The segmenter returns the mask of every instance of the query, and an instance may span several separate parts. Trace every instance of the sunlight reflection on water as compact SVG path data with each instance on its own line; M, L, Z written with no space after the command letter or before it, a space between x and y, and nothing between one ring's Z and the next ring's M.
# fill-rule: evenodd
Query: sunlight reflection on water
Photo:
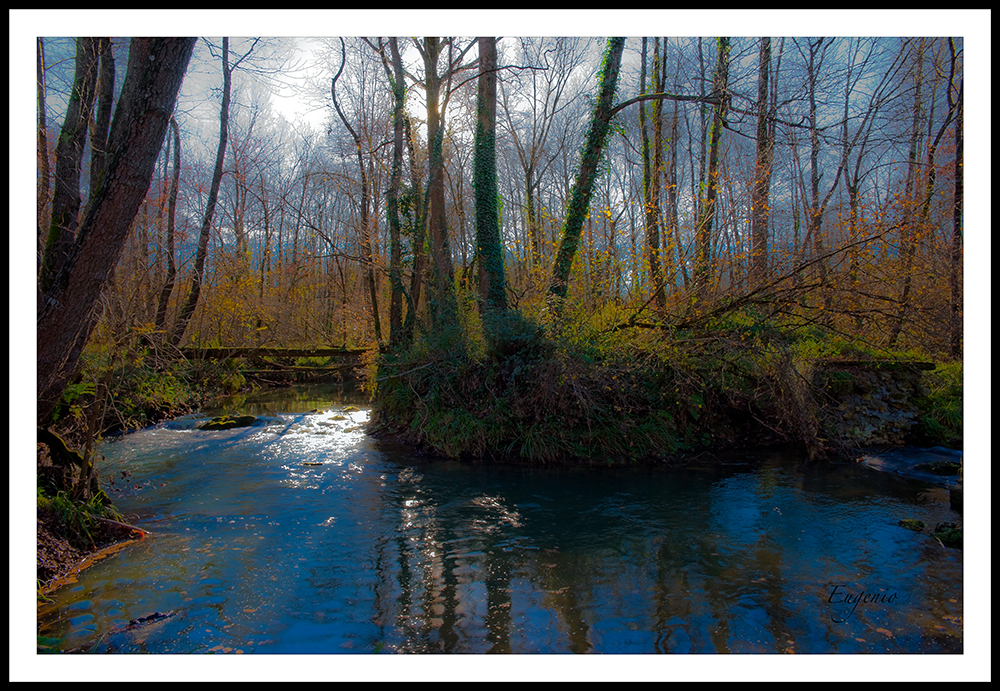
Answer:
M225 648L251 653L422 652L798 652L961 652L962 554L897 525L902 518L919 517L927 523L956 518L944 498L925 485L858 467L806 465L776 454L732 468L598 469L499 467L423 458L363 434L368 410L352 410L342 403L317 412L267 415L254 427L216 432L197 431L192 420L175 421L105 443L103 477L124 478L108 490L127 518L151 531L152 536L82 573L78 584L58 590L40 614L44 632L66 638L64 647L100 652L224 652ZM894 606L859 606L844 623L831 621L830 583L846 590L900 592ZM155 611L172 615L154 623L128 626Z

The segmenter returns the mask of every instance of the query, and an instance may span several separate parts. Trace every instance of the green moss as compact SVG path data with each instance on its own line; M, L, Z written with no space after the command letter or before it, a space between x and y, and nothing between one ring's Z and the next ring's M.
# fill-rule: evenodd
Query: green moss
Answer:
M411 349L384 356L379 364L372 420L376 430L403 432L403 437L447 455L518 459L541 462L582 460L597 463L651 459L702 449L789 443L802 445L814 456L878 439L901 442L914 423L914 400L922 373L906 371L826 370L800 354L795 334L746 312L702 327L664 331L608 329L608 324L621 323L621 314L606 314L567 310L562 327L555 334L516 310L475 320L475 335L455 330L421 339ZM807 339L817 344L823 340L814 334Z
M936 526L932 535L947 547L960 548L963 546L963 535L961 526L951 523L941 523Z
M257 421L256 417L248 415L242 416L229 415L225 416L217 417L209 421L204 423L197 428L200 430L214 431L253 426L252 425Z
M80 501L62 490L50 495L40 487L37 492L37 509L53 516L64 526L66 534L71 542L81 548L92 547L94 543L94 535L100 519L107 518L114 520L123 520L121 516L103 491L99 491L86 501Z
M963 441L963 364L959 362L941 364L934 370L922 375L923 395L917 398L916 402L918 410L917 425L913 435L913 442L929 446L940 445L961 449Z

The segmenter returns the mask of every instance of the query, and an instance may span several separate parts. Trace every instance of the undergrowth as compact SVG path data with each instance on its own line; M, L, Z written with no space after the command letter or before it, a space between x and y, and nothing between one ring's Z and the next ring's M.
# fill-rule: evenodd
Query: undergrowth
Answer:
M122 517L114 507L105 493L101 491L85 501L72 497L70 493L60 490L51 495L40 486L37 491L37 507L39 511L46 512L55 517L63 528L65 536L76 546L82 548L92 548L95 544L95 535L100 519L104 518L121 521Z
M109 342L96 339L88 345L81 358L80 373L75 382L68 387L53 421L65 431L73 427L73 420L82 418L87 407L97 405L101 407L100 431L105 432L140 428L165 418L189 412L211 397L243 391L249 387L240 362L234 359L221 361L184 359L176 349L158 343L154 335L137 329L126 338Z
M918 401L918 424L914 434L914 439L917 443L930 444L938 444L958 448L962 447L963 431L963 362L943 363L933 371L927 373L924 378L926 392Z
M813 456L861 441L862 435L834 440L823 409L832 402L824 378L815 376L815 362L824 359L914 359L914 353L886 353L817 328L788 328L746 310L691 329L611 329L615 314L570 320L557 334L514 310L478 323L465 317L462 326L423 337L407 350L387 353L376 365L372 431L392 435L447 456L547 462L571 460L595 463L663 459L699 449L789 443L800 444ZM937 409L929 402L928 414L932 420L952 419ZM943 382L937 397L946 394Z

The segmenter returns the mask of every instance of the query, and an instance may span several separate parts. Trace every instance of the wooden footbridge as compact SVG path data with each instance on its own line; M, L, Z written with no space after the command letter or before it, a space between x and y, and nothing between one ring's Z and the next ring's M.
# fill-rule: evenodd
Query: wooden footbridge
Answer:
M182 356L192 360L216 360L247 359L249 367L241 370L242 375L266 382L312 381L334 376L353 379L355 370L362 367L374 349L333 347L303 347L289 348L267 347L214 347L202 348L188 347L181 349ZM320 364L296 365L303 357L326 362Z

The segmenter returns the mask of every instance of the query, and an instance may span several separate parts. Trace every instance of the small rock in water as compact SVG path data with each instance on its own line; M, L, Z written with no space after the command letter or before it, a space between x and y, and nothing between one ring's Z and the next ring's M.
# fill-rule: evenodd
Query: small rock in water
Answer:
M225 430L242 427L247 427L252 425L257 421L257 417L249 415L239 416L228 415L214 418L198 427L199 430Z

